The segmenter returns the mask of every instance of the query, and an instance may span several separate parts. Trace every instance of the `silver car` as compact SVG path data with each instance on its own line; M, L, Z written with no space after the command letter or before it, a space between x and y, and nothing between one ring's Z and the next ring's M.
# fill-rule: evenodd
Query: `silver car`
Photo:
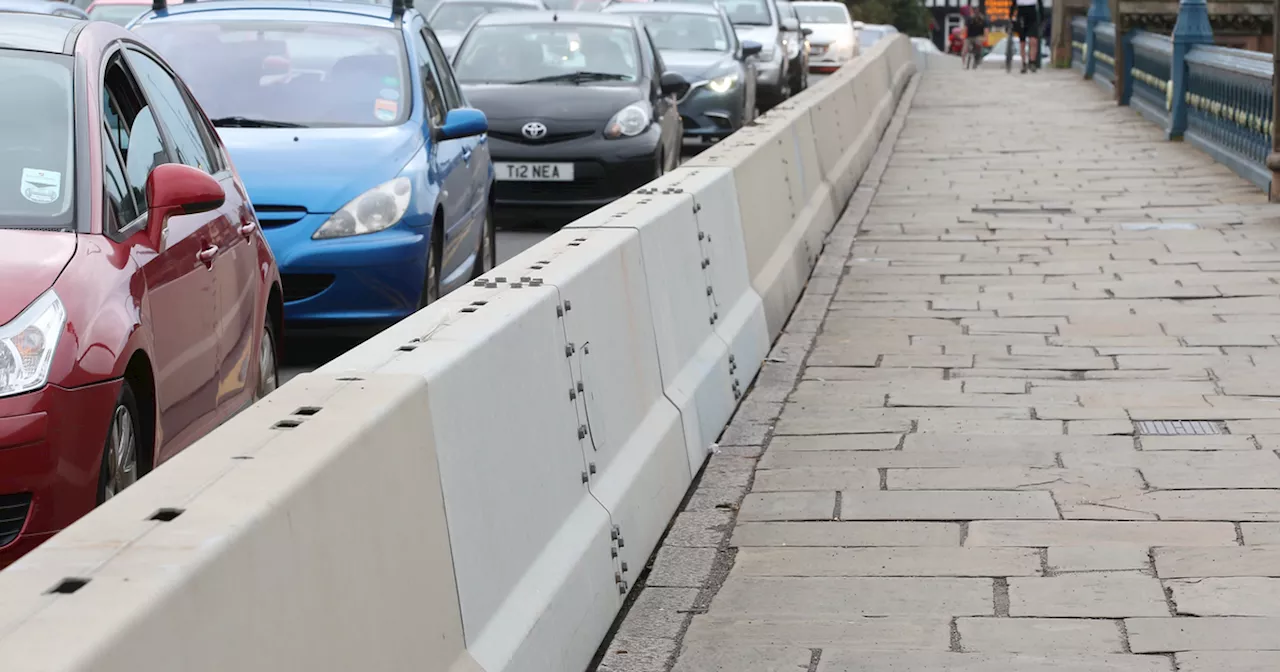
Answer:
M541 10L548 8L541 0L442 0L426 16L427 23L435 33L439 42L447 57L451 59L472 23L481 16L492 12Z
M832 72L848 61L857 56L860 50L852 19L845 4L841 2L816 0L791 2L798 13L803 26L812 30L808 38L810 45L809 69L814 72Z

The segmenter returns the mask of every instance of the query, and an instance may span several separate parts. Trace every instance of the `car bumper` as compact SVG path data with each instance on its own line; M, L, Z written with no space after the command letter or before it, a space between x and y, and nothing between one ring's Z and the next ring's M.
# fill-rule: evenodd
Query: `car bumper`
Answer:
M852 49L836 47L830 47L819 52L811 52L809 66L811 72L833 72L853 58Z
M766 62L757 62L757 93L772 96L779 95L783 87L783 60L779 55L775 55L773 60Z
M528 144L490 137L489 143L492 162L573 163L574 181L505 181L500 170L494 185L495 219L503 223L524 222L567 223L615 200L654 179L658 172L662 130L655 124L637 137L611 140L599 136L544 144Z
M686 138L702 138L717 139L725 137L740 128L744 122L746 87L739 83L723 93L717 93L704 86L700 86L677 104L683 123L683 133Z
M416 311L424 284L430 227L424 221L406 221L381 232L335 239L312 240L311 236L329 218L328 214L308 214L300 220L286 225L264 228L264 233L275 254L280 271L285 302L285 320L293 329L324 328L336 325L378 324L397 321Z
M52 385L30 393L0 399L0 567L4 567L93 509L96 503L100 464L112 411L122 382L114 380L74 389L67 389Z

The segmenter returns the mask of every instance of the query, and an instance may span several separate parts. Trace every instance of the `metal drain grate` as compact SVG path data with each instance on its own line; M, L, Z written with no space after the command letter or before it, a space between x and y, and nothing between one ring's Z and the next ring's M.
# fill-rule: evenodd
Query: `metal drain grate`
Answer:
M1199 420L1170 420L1168 421L1139 421L1135 423L1139 434L1144 435L1167 436L1202 435L1215 435L1225 433L1222 423Z

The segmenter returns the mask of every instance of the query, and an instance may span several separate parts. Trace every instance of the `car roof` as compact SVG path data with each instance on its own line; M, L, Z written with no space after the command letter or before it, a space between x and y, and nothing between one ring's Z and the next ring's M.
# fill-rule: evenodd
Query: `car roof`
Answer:
M68 36L85 22L81 20L47 14L26 13L26 7L33 3L0 0L0 12L5 15L0 24L0 49L13 49L51 53L65 53ZM48 0L35 0L49 5Z
M645 3L631 2L611 3L606 9L608 13L635 14L653 13L658 14L670 14L674 13L707 15L712 16L720 16L720 11L717 5L701 4L682 2Z
M543 10L541 11L522 11L493 13L487 14L478 19L476 25L519 25L560 23L583 26L588 25L611 27L635 27L634 18L615 13L609 14L594 12L580 12Z
M90 6L115 5L143 5L148 6L152 4L150 0L93 0Z
M390 25L394 20L390 4L371 2L346 2L331 0L218 0L205 2L183 2L169 4L163 13L147 12L138 22L147 22L158 20L194 20L224 18L239 18L235 15L247 15L253 18L268 18L272 20L292 20L313 22L354 23L370 25Z

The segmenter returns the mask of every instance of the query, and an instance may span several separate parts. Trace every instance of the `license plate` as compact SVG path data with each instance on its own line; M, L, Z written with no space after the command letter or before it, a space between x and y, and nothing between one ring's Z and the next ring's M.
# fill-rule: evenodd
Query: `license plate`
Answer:
M495 162L496 179L508 181L545 181L562 182L574 180L574 163L511 163Z

